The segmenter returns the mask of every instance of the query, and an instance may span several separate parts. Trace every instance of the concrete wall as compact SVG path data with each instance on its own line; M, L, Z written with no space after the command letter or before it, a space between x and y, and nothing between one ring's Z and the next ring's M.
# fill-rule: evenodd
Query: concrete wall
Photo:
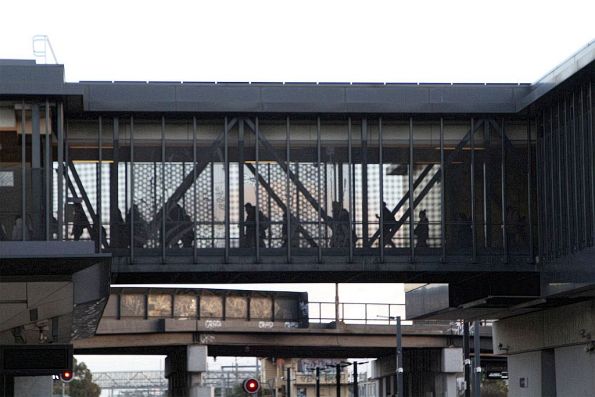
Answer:
M584 344L589 341L588 334L595 338L595 300L559 307L500 320L494 323L493 330L493 340L494 354L513 354L575 344Z
M556 384L557 396L591 396L595 395L595 352L585 352L585 345L562 347L555 350L556 363L555 367L556 375Z
M14 377L14 397L46 397L52 395L52 376L37 376L33 377Z
M531 352L513 355L508 358L509 384L509 397L542 397L542 390L541 383L542 379L541 364L541 350L535 352ZM525 384L523 388L521 385L521 379L524 379Z

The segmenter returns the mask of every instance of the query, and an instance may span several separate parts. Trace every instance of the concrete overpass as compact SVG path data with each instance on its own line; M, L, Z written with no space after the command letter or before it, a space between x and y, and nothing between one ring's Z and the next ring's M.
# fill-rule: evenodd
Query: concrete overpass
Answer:
M359 303L339 303L339 323L325 315L336 314L332 303L308 302L305 293L203 289L136 288L113 288L95 336L75 341L74 350L80 354L162 354L176 347L197 344L208 346L209 356L312 357L380 357L393 354L396 346L394 321L377 317L404 314L403 305ZM456 322L441 321L429 321L403 326L403 347L409 349L462 347L462 333ZM482 352L492 352L490 327L483 327L482 332Z

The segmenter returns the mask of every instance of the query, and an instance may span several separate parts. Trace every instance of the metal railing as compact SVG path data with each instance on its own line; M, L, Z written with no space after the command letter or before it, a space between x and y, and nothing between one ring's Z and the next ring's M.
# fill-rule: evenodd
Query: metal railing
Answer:
M390 317L400 316L405 319L405 304L369 303L352 303L340 302L338 305L338 311L339 319L336 318L336 302L309 302L309 321L312 323L323 323L337 321L345 323L360 324L388 325L393 324L395 320Z

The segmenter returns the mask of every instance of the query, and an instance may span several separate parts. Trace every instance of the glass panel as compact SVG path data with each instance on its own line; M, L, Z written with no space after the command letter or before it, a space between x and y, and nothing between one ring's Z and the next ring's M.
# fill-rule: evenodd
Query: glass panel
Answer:
M184 120L166 120L166 127L165 190L165 199L168 204L166 212L166 225L165 242L167 247L177 250L181 248L188 249L194 246L194 194L193 183L194 183L192 138L193 128L192 123ZM190 251L186 249L186 254L190 256Z
M225 317L232 319L247 319L247 301L245 297L231 296L227 296L225 304Z
M145 313L145 295L137 294L122 294L120 298L120 302L121 308L120 312L122 317L144 317Z
M469 139L470 123L466 121L453 121L445 120L444 125L445 155L444 185L445 193L445 203L446 233L447 255L471 255L472 245L470 186L470 150Z
M168 294L148 294L148 317L171 317L171 312L172 296Z
M295 300L287 298L276 298L274 308L275 320L280 321L298 321L298 314L296 302Z
M392 255L397 254L409 255L409 251L402 249L409 247L409 219L408 215L409 203L409 127L408 122L388 119L383 119L383 206L382 210L383 220L382 232L384 241L385 253ZM381 215L378 202L374 213L375 219ZM374 230L379 241L379 230ZM374 202L379 201L376 196ZM414 172L414 181L416 176Z
M250 302L250 315L251 319L256 320L271 320L273 311L272 299L268 297L251 297Z
M132 209L128 211L126 217L130 219L130 211L134 212L134 240L135 248L139 248L135 252L141 255L159 255L161 244L160 240L161 220L157 215L161 210L163 205L161 183L161 141L160 120L134 119L134 197Z
M21 135L17 126L17 118L20 118L21 113L16 111L14 104L1 105L0 110L2 129L0 132L0 145L2 149L0 152L0 240L22 240L23 229L21 196L22 197L21 149L22 149ZM27 233L26 227L24 232Z
M202 295L200 298L200 318L223 318L223 297L215 295Z
M259 204L263 217L259 216L260 231L264 244L267 249L263 250L263 254L282 254L286 251L280 249L287 246L288 236L286 224L286 210L287 196L286 185L287 175L282 166L285 162L286 156L286 119L274 119L260 120L259 172L260 176L259 185ZM292 226L293 239L297 239L295 226ZM293 244L296 246L297 240Z
M414 242L416 249L416 255L440 255L440 251L435 249L441 247L441 192L442 186L438 172L440 167L440 124L426 121L414 121L413 131L414 143L414 162L413 173L414 193L414 201L418 203L415 207L413 215L414 219Z
M527 135L527 124L522 121L506 120L506 137L507 141L505 170L506 174L506 233L509 256L527 255L529 247L528 194ZM561 204L565 203L564 172L564 135L555 144L557 156L561 159L559 171L563 173L560 179L561 197ZM567 226L565 214L568 209L567 205L560 205L560 215L561 233L563 237L559 243L564 247L566 244ZM536 197L533 191L531 197ZM536 155L532 153L532 160Z
M197 313L197 297L193 295L174 295L174 317L179 318L195 318Z

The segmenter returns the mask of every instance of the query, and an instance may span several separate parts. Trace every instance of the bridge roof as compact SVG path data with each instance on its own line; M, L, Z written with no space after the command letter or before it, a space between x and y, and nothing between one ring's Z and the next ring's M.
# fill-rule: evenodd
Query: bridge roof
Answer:
M46 95L67 97L67 111L114 112L183 112L206 113L259 113L272 114L279 113L306 114L319 113L342 114L373 113L383 114L416 113L428 114L469 113L516 113L526 108L556 87L595 63L595 41L586 46L534 84L494 84L476 83L462 84L440 83L294 83L272 82L191 82L85 81L77 83L64 83L64 65L42 65L20 60L0 60L0 96Z

